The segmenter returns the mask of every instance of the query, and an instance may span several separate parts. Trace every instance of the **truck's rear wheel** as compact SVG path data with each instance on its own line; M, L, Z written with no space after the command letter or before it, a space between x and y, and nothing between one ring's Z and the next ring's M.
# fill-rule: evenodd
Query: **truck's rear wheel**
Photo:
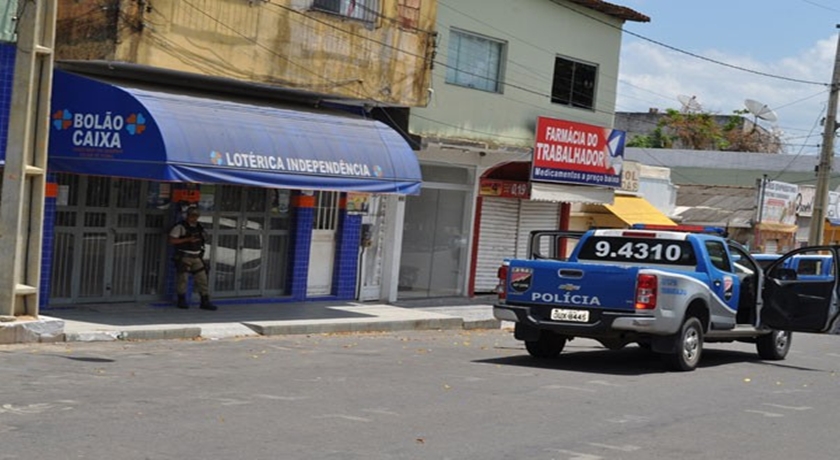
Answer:
M525 341L526 348L530 355L537 358L556 358L562 351L566 342L566 337L546 331L542 331L538 340L534 341Z
M672 369L680 371L692 371L697 367L702 353L703 345L703 328L699 319L695 317L690 317L686 319L676 337L676 348L673 354L666 355L667 360Z
M756 344L758 353L761 358L767 360L784 360L790 348L792 337L790 331L775 330L769 334L759 336L756 340Z

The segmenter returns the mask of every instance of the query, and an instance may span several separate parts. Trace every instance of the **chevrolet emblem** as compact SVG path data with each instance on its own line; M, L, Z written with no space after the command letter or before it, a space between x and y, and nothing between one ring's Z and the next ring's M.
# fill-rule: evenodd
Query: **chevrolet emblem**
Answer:
M559 288L559 289L567 291L576 291L580 289L580 286L571 284L563 284L557 287Z

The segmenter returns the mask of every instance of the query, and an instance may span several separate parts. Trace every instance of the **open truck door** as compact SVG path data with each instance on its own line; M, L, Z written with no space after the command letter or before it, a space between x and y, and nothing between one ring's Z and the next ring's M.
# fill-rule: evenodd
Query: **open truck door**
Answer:
M824 333L832 331L840 313L838 302L838 261L840 246L813 246L796 249L785 254L765 268L765 277L762 291L763 305L760 315L761 325L778 330L813 333ZM793 262L796 257L821 256L826 264L830 263L830 269L820 276L799 276Z

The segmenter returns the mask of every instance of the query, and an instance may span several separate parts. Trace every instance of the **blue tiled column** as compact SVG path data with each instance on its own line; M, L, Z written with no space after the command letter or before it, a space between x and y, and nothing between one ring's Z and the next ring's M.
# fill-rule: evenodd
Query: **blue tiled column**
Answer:
M47 191L45 201L43 221L43 235L42 248L41 271L39 290L39 307L46 307L49 303L50 297L53 253L54 248L55 225L57 201L57 184L55 174L47 174Z
M289 293L293 301L302 301L306 299L307 284L309 267L309 257L310 253L314 220L314 207L315 201L314 196L302 195L293 196L294 218L291 246L289 266L290 272Z
M362 215L349 214L342 208L339 218L339 227L333 283L334 294L337 298L343 300L351 300L356 298L357 277L361 231Z
M168 243L168 236L169 232L176 223L182 220L181 210L183 203L173 202L170 209L171 213L170 219L166 224L165 232L166 248L166 263L164 287L165 300L170 302L175 303L177 299L177 273L175 265L172 261L175 251L175 247ZM189 275L188 279L186 295L188 303L192 301L193 287L193 277ZM194 188L194 185L183 183L172 184L171 194L177 190L184 190Z

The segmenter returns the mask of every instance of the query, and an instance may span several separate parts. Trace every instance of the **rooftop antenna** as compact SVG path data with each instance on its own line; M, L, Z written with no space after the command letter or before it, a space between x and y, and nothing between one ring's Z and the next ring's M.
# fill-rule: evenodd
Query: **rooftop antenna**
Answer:
M702 106L697 100L697 96L678 95L677 98L681 104L683 113L696 113L702 111Z
M753 122L752 131L753 132L758 128L758 119L760 119L774 124L778 119L776 113L765 104L761 102L751 99L747 99L743 102L746 108L755 118Z

